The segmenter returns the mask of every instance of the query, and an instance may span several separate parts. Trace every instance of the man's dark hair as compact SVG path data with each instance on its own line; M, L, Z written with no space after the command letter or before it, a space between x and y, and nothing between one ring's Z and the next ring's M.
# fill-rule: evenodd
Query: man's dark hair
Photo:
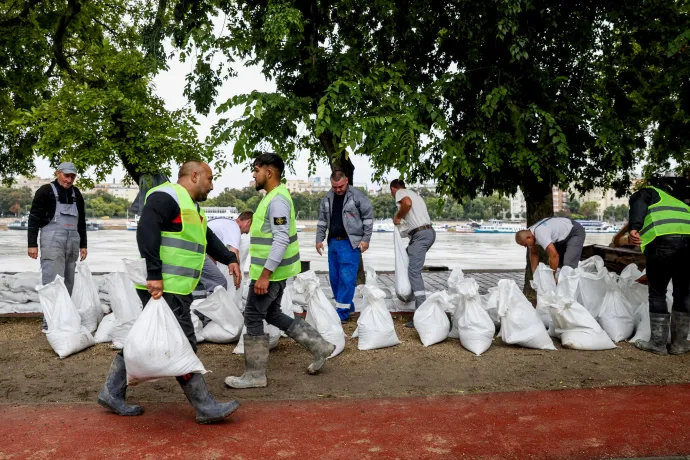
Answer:
M405 188L405 184L402 179L395 179L391 182L390 187L391 189L395 188L399 189L403 189Z
M342 170L336 170L334 171L333 171L330 177L330 179L336 182L348 177L347 176Z
M247 210L249 211L244 211L238 215L237 220L243 220L245 221L254 219L253 218L253 211Z
M253 165L256 167L269 166L275 168L279 173L279 175L281 178L285 167L284 162L280 156L274 153L262 153L255 158Z

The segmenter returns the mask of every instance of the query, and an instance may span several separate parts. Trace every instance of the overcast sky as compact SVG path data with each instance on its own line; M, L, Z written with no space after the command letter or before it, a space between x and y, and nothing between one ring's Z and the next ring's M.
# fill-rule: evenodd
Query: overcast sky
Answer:
M175 59L169 62L170 67L168 71L159 75L155 79L156 92L165 100L168 109L174 110L184 106L187 102L183 94L185 83L185 76L192 67L192 62L182 63ZM237 67L238 76L225 82L216 100L221 103L235 95L248 93L254 90L265 91L275 91L275 86L273 82L267 81L261 73L259 67ZM242 170L240 166L228 166L216 179L212 197L227 187L232 188L241 188L247 186L252 178L250 173ZM368 187L372 189L372 170L366 158L353 156L353 160L356 170L355 183L367 183ZM199 136L202 141L210 132L211 128L218 118L213 109L208 117L198 116L199 124L198 128ZM286 173L287 179L307 179L308 163L308 154L304 152L294 166L297 174ZM49 177L54 174L47 161L42 158L38 158L36 164L38 177ZM330 175L330 167L325 163L317 165L316 176L326 177ZM124 170L118 167L108 179L109 183L114 179L120 181L124 176ZM231 159L232 143L224 147L226 151L226 158ZM243 111L239 109L228 114L230 118L237 118ZM177 166L173 165L173 178L177 173ZM395 178L393 173L390 178Z

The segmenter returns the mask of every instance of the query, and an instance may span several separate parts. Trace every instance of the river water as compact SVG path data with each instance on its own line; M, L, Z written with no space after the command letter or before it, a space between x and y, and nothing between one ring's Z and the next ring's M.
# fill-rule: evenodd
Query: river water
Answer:
M463 269L520 269L525 267L525 249L516 244L512 234L462 234L439 232L437 236L436 242L427 255L426 265L442 265L451 268L459 267ZM123 230L107 230L88 233L88 264L93 272L107 272L124 270L121 258L139 258L135 232ZM39 262L27 257L27 238L25 231L0 231L0 243L2 250L0 272L39 271ZM371 266L378 271L394 271L394 250L392 233L373 233L370 249L363 255L365 265ZM298 232L302 260L311 260L311 269L319 271L328 271L328 261L326 252L320 257L315 249L315 233L311 232ZM605 234L587 234L586 244L599 244L608 245L613 235Z

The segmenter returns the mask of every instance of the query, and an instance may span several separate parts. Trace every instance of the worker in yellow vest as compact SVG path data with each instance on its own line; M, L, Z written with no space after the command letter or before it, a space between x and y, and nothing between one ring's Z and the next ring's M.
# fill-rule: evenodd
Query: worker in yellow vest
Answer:
M287 188L281 184L284 163L280 156L272 153L263 153L254 160L254 177L257 190L264 190L266 194L255 211L250 230L250 285L244 313L246 330L244 341L245 373L239 377L226 377L225 384L229 387L237 389L267 386L266 372L269 353L269 336L264 331L264 321L277 327L306 348L313 354L313 361L307 370L311 374L316 374L335 349L335 345L329 343L309 324L300 317L292 318L281 312L281 301L287 279L300 273L301 267L293 202Z
M158 299L162 297L171 309L195 352L197 344L190 309L193 298L192 293L199 281L207 252L214 258L227 266L238 288L241 282L241 275L236 255L229 251L207 226L206 217L198 202L205 201L213 186L213 174L208 164L195 160L184 163L180 168L177 185L166 182L148 191L137 229L137 243L141 256L146 260L147 272L147 285L136 285L138 295L145 307L151 298ZM239 407L237 400L218 404L211 395L202 374L194 373L176 377L189 401L196 410L197 423L206 424L223 420ZM113 361L105 384L98 396L98 403L120 415L134 416L143 413L141 406L125 404L127 384L124 356L121 350Z
M640 349L662 355L670 354L681 354L690 351L690 343L687 339L690 328L690 270L687 265L690 260L690 206L660 189L653 187L646 187L633 194L630 200L629 230L629 242L640 246L646 258L646 273L649 290L649 303L651 336L649 341L636 340L635 346ZM669 281L673 281L673 302L671 314L669 315L666 298ZM671 344L667 347L670 322Z

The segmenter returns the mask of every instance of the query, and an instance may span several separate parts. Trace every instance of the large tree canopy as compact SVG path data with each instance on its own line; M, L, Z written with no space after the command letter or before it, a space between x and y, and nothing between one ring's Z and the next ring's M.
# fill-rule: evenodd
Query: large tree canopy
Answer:
M211 158L213 154L198 141L193 114L189 109L168 111L163 100L154 94L151 77L164 66L159 47L166 15L166 2L132 1L87 2L82 0L5 2L0 14L0 45L5 52L0 57L0 175L5 181L17 174L33 173L35 157L45 157L53 164L68 160L73 161L81 172L92 170L92 179L101 180L118 164L123 164L131 172L155 172L166 169L170 161L180 162L192 157Z

